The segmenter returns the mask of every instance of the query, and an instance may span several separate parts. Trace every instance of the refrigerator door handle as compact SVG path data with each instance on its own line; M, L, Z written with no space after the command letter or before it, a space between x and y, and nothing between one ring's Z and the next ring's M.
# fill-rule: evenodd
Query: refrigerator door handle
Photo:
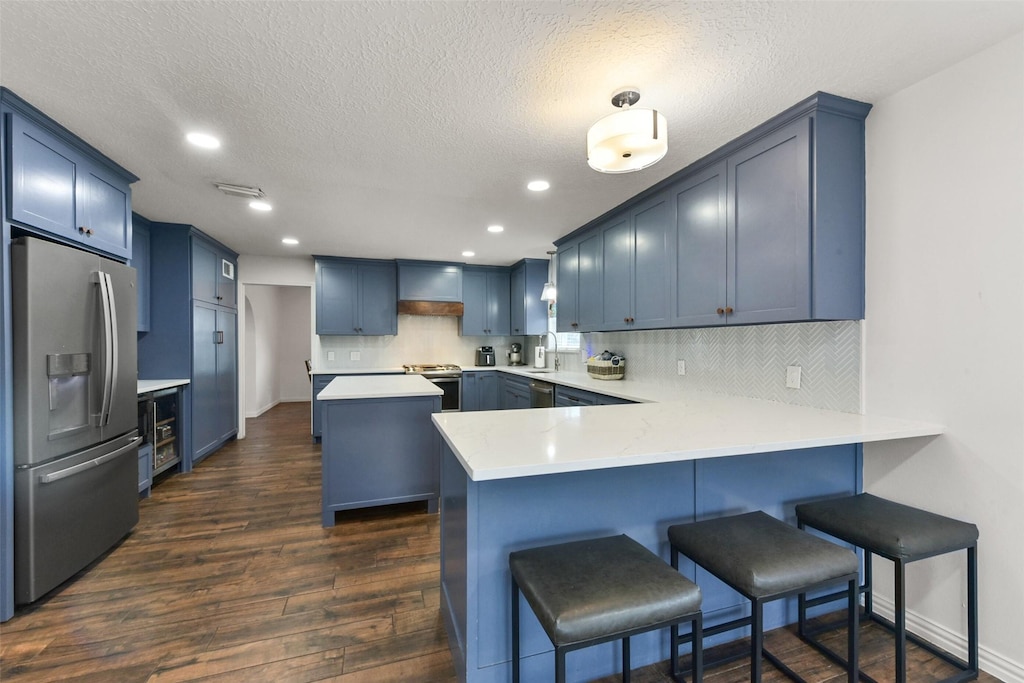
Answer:
M115 395L118 386L120 358L117 312L113 281L109 273L102 273L107 282L107 294L109 302L109 335L111 350L110 356L112 361L110 377L110 395L104 424L108 424L115 404Z
M114 370L114 350L116 342L112 344L112 338L116 340L116 330L111 329L111 321L112 315L110 297L110 284L109 275L100 271L94 271L93 280L99 284L102 316L102 324L104 352L104 374L101 404L98 418L100 426L108 424L112 389L112 377Z
M39 476L39 483L46 484L61 480L75 475L84 471L92 469L119 457L131 449L137 447L142 441L142 437L135 437L130 443L112 452L96 458L65 469Z

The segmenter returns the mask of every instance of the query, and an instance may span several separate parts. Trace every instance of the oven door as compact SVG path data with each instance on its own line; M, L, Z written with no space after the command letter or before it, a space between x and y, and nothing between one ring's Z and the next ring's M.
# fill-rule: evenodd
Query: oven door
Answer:
M443 390L443 394L441 400L442 412L455 412L461 410L461 377L431 377L429 380Z

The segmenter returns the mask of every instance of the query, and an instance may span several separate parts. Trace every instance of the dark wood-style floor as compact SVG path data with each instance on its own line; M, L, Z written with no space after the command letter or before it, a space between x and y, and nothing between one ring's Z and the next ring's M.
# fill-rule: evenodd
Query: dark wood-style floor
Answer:
M399 506L339 515L333 530L320 527L320 449L309 442L309 403L281 404L258 419L247 421L247 439L228 445L197 466L193 474L167 476L140 505L140 521L133 533L111 552L34 606L19 608L13 620L0 626L0 681L150 682L205 681L341 682L454 681L454 671L439 610L439 517L425 513L425 505ZM840 672L783 629L770 634L769 643L811 681L840 681ZM864 660L881 681L890 680L891 646L871 627L864 628ZM721 683L744 682L750 677L745 660L711 669L705 680ZM910 681L927 682L941 678L941 667L915 656ZM668 681L662 665L635 671L634 681ZM766 681L784 680L766 663Z

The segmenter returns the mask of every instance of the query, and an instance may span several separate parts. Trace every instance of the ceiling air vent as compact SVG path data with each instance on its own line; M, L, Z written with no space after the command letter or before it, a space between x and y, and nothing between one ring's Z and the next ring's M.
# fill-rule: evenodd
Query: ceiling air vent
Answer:
M258 199L262 198L266 195L260 188L215 182L214 184L220 191L229 196L253 199Z

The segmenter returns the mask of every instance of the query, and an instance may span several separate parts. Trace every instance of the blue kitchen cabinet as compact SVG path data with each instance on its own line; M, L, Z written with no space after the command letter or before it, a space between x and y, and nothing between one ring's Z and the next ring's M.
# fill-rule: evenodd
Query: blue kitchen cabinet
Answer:
M494 371L464 371L462 377L461 411L466 412L499 409L498 373Z
M396 264L392 261L322 257L315 257L316 298L316 334L321 335L396 335L397 328Z
M186 472L237 434L238 422L237 314L234 295L218 300L232 305L217 304L217 269L222 258L236 265L237 254L191 225L152 222L150 229L151 258L150 273L153 283L160 284L151 288L150 299L152 308L149 332L138 336L139 379L189 378L190 382L183 390L179 412L182 462L182 471Z
M559 331L583 331L665 327L687 327L864 318L864 124L870 105L819 92L555 243L559 250ZM563 306L562 275L571 282L575 273L575 299Z
M498 382L499 392L500 409L505 410L530 408L530 397L529 380L513 375L502 374Z
M577 240L560 245L557 251L556 270L557 293L556 310L556 328L558 332L579 332L578 316L579 254L579 244Z
M409 301L463 302L463 263L397 260L398 284L398 300Z
M8 90L2 88L0 92L7 145L6 155L9 190L7 202L8 219L18 227L33 232L41 232L57 239L124 260L131 258L131 183L138 179Z
M232 253L227 252L211 241L194 234L191 239L192 279L192 291L194 299L208 303L237 309L237 290L235 280L236 259Z
M554 399L555 407L572 407L602 405L616 405L633 403L633 401L595 392L588 391L572 387L556 384Z
M150 495L152 484L152 444L145 443L138 448L138 490L141 497L148 498Z
M722 161L681 181L670 190L676 206L674 301L671 324L677 327L700 327L721 325L723 320L716 311L727 301L727 243L726 208L727 202L726 163Z
M316 397L338 375L334 374L314 374L312 378L311 388L312 396L312 405L311 409L312 415L312 436L314 442L319 442L322 434L322 402L317 401Z
M510 280L509 269L500 267L466 266L462 270L463 294L464 311L460 323L460 334L464 336L508 336L510 332Z
M544 259L523 259L512 266L511 273L511 334L516 336L523 335L542 335L548 331L547 301L540 299L544 285L547 280L549 262Z
M137 332L148 332L150 328L151 305L150 298L151 281L150 272L151 247L150 242L150 224L148 220L137 214L133 214L132 227L133 232L131 266L136 269L137 307Z

